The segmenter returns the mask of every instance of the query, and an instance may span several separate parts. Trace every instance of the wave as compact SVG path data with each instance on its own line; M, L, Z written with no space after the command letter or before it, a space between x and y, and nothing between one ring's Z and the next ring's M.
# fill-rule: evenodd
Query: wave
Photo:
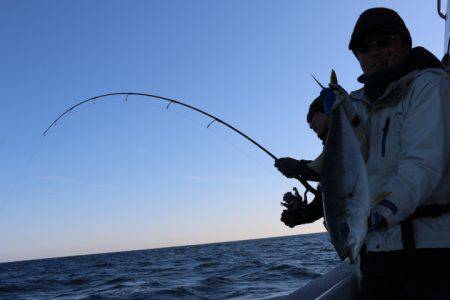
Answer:
M29 287L22 285L11 284L9 285L0 285L0 292L9 293L17 293L29 291L30 289Z
M189 287L181 286L177 286L177 287L166 289L159 290L149 294L149 298L154 297L156 298L154 299L174 299L171 297L179 298L183 297L187 297L199 299L206 299L206 298L198 294Z
M98 300L111 299L111 297L107 297L99 295L93 294L95 295L90 295L86 297L86 300Z
M91 281L86 278L73 278L75 279L64 280L66 281L61 281L62 284L71 285L80 285L87 284Z
M114 267L114 264L107 262L100 262L93 264L87 267L92 268L110 268Z
M220 265L220 263L216 261L212 262L206 262L198 265L194 267L194 270L200 270L208 268L215 267Z
M211 276L213 277L209 277L201 281L203 284L210 285L221 285L231 283L233 282L233 280L227 277L219 276Z
M265 269L265 272L275 272L289 275L297 277L311 277L311 278L315 277L320 276L320 274L315 272L312 270L300 267L298 267L288 264L280 264L278 265L273 265Z
M120 276L109 280L104 283L106 284L121 284L135 279L133 278L124 276Z
M339 261L333 262L332 246L326 240L326 235L314 235L277 238L255 241L248 241L171 249L153 250L106 254L102 256L88 256L38 261L20 262L12 264L0 264L0 299L33 299L37 298L88 299L200 299L249 298L256 299L282 293L287 294L313 278L319 276L318 272L331 263L330 268Z

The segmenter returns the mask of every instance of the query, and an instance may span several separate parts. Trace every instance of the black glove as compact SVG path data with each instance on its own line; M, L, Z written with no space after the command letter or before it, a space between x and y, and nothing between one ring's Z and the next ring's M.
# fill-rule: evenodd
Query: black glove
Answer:
M387 227L388 225L387 221L386 220L382 215L377 212L373 212L375 213L372 213L368 221L368 231L371 232L378 229Z
M299 222L299 221L304 219L307 208L307 203L303 201L302 197L298 193L298 192L294 187L294 193L290 192L284 194L283 199L282 205L288 209L282 211L281 217L281 221L287 226L292 228L303 223Z
M282 206L284 206L289 209L293 209L296 205L303 204L307 204L307 202L300 196L296 187L294 187L293 190L293 192L289 192L285 193L283 197L283 201L281 203Z
M285 176L289 178L301 177L308 181L320 181L320 176L306 165L312 161L304 160L298 160L287 157L283 157L285 158L280 158L275 161L275 167Z
M285 194L283 197L283 201L281 204L287 208L282 212L281 217L281 221L287 226L291 228L295 227L295 226L304 224L311 223L323 217L322 201L320 192L313 201L309 204L305 201L302 198L298 193L298 192L294 187L294 193L290 192Z

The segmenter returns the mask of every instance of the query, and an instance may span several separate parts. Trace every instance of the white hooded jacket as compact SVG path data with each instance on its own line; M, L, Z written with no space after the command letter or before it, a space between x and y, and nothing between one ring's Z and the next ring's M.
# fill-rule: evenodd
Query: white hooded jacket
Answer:
M372 210L382 215L388 221L388 228L369 232L366 242L368 251L391 251L403 249L401 235L400 223L412 214L421 205L436 203L445 204L450 203L450 77L443 69L432 68L419 71L413 71L390 85L382 97L371 103L361 89L350 94L356 111L360 115L365 136L362 142L363 155L366 159L369 184L372 199L379 199L382 194L383 203L374 203ZM450 213L439 217L414 219L414 225L416 248L450 248Z

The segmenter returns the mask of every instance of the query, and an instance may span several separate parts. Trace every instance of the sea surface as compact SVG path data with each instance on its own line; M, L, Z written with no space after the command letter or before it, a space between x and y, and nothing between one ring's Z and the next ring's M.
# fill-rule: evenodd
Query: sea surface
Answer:
M259 299L287 294L298 289L339 263L337 256L325 233L199 245L69 257L7 263L0 264L0 299L181 299Z

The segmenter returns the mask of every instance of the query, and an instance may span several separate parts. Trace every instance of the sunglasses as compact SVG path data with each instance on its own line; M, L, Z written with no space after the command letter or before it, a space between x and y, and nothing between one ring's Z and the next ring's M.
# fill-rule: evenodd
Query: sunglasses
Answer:
M366 54L375 46L379 48L384 48L389 47L394 39L400 38L399 36L387 35L389 36L385 36L381 37L374 41L370 43L361 43L357 48L356 46L356 51L361 54Z

